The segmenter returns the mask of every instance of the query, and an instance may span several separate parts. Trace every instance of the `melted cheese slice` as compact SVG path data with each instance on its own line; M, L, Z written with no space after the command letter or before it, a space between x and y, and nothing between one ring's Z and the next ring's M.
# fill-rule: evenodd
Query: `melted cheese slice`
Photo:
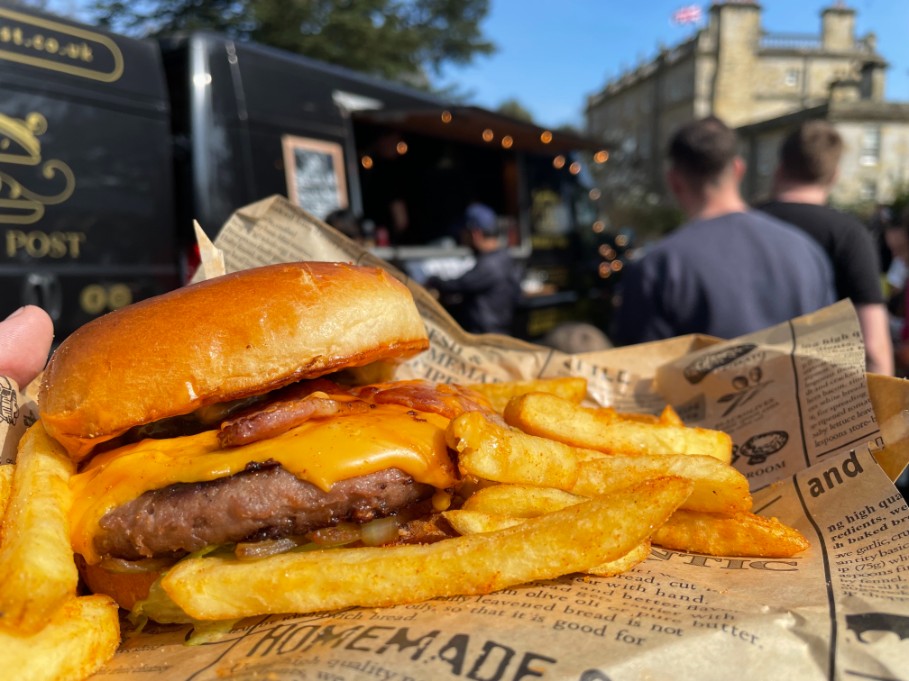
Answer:
M376 405L367 413L324 419L312 419L276 437L233 448L220 449L216 431L207 431L196 435L162 440L149 439L102 454L94 458L85 470L72 478L73 502L70 519L73 550L92 564L101 560L92 546L99 522L105 513L149 491L177 483L190 483L214 480L242 472L250 462L276 461L292 473L326 491L337 481L394 467L402 470L418 481L440 488L451 487L456 481L454 468L446 447L444 433L449 419L435 414L418 412L399 405Z

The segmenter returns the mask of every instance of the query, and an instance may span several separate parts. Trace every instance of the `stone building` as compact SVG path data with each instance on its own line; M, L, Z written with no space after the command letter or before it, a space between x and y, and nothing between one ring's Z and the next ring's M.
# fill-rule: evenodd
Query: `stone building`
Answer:
M820 11L820 34L768 33L761 25L761 5L750 0L726 1L711 5L707 25L686 42L661 50L655 58L625 73L588 98L586 113L587 131L614 146L617 175L627 177L629 167L650 190L663 193L663 163L667 140L680 124L712 113L740 131L750 172L744 191L753 199L767 191L779 141L793 122L804 117L825 117L835 122L846 140L848 149L833 198L838 204L862 200L886 200L906 177L902 168L909 136L906 105L884 103L886 60L877 52L875 35L855 36L855 11L839 2Z
M854 99L845 100L834 97L817 106L740 127L737 131L742 144L742 154L748 163L748 170L742 188L745 197L757 201L768 197L777 160L777 151L786 133L797 123L811 118L824 118L834 124L844 139L844 153L840 165L838 179L831 194L831 202L843 208L868 208L873 204L891 202L897 194L909 189L909 103L877 102Z

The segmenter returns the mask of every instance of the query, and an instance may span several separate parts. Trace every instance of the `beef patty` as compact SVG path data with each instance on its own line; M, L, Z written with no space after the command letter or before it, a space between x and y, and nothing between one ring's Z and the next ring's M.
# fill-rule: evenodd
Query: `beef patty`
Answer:
M327 492L298 478L277 464L251 464L244 472L225 478L207 482L175 484L162 489L146 492L136 499L109 511L100 521L100 531L94 542L99 555L132 560L149 557L178 556L212 545L302 535L314 529L329 527L346 520L361 523L387 516L430 496L434 490L431 486L417 483L400 469L389 469L338 482Z

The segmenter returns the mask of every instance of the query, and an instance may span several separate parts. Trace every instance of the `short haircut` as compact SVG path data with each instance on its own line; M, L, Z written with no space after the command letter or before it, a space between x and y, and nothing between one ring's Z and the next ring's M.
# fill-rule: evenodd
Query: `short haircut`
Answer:
M780 170L785 177L798 182L827 185L833 182L843 150L843 140L836 128L826 120L811 120L801 124L786 136L780 148Z
M723 121L714 116L709 116L684 125L676 131L670 140L668 148L668 157L673 167L690 179L701 184L706 184L715 181L732 162L737 155L737 135Z

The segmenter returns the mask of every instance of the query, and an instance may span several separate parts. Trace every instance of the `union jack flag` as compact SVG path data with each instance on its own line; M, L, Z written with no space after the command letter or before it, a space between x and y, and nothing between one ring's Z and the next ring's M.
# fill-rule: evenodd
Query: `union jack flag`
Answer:
M686 24L696 23L700 21L702 17L702 11L700 6L692 4L681 7L673 12L672 17L672 22L679 25Z

